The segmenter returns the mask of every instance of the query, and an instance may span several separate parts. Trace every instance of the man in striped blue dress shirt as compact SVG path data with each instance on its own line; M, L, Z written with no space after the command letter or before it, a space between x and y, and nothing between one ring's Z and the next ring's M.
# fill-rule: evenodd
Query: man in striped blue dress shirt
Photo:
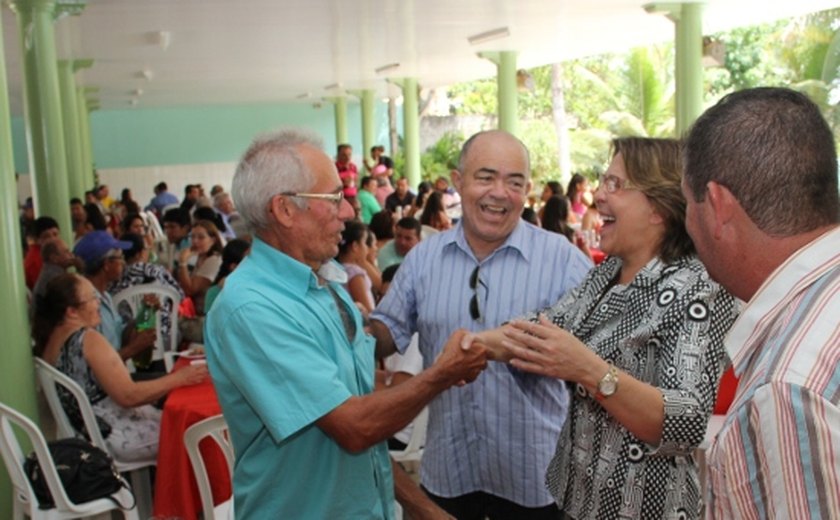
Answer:
M592 263L562 235L547 232L522 221L520 217L531 183L528 151L519 140L507 132L497 130L478 133L465 142L452 182L462 197L463 218L455 228L424 240L409 253L396 275L388 293L371 317L379 356L406 349L413 333L418 332L425 367L430 366L452 333L460 328L476 331L497 327L508 319L551 305L581 281ZM459 519L507 518L528 519L559 518L559 513L544 483L545 472L567 414L568 396L564 383L520 372L508 365L493 363L472 385L448 389L430 404L430 418L421 474L422 487L442 507Z

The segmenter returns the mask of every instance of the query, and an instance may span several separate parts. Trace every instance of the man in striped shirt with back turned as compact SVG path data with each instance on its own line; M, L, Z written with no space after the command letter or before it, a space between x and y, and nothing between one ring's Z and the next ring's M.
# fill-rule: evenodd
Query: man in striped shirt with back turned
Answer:
M463 145L458 168L451 177L462 199L463 216L455 228L422 241L407 254L386 296L371 316L379 356L407 348L414 332L419 332L419 345L425 366L430 366L452 332L462 327L472 332L497 327L503 322L539 308L549 307L582 280L592 263L564 237L526 224L520 217L531 184L528 151L520 141L505 131L485 131L472 137ZM421 483L431 498L458 519L556 519L560 514L545 486L545 474L568 410L568 395L563 381L526 374L502 363L492 363L472 385L447 390L431 403L427 439L421 467Z
M684 191L687 201L687 228L710 275L747 304L726 339L726 346L740 384L720 432L708 453L707 518L774 518L817 519L840 518L840 225L837 166L834 137L816 105L799 93L781 88L760 88L731 93L697 120L686 141Z

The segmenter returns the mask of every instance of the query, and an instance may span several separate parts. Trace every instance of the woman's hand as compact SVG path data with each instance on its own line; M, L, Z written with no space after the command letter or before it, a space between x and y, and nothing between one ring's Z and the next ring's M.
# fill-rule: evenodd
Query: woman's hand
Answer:
M202 382L209 377L209 373L206 363L199 364L193 364L183 367L172 374L178 378L178 386L187 386L197 384Z
M503 362L509 362L513 356L511 352L503 344L506 339L503 329L509 325L494 329L490 329L476 333L469 333L464 336L461 341L461 349L468 350L473 344L480 345L486 349L488 360Z
M506 339L501 342L512 358L510 364L517 368L525 371L568 381L581 382L597 374L606 372L608 364L570 333L550 322L544 315L539 315L539 323L515 321L501 329Z
M186 266L189 260L193 253L191 246L190 248L185 248L179 252L179 264Z

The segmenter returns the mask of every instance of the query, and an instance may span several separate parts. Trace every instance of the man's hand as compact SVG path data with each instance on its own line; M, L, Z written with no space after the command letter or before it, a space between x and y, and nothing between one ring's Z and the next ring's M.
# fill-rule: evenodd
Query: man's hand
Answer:
M487 355L486 348L478 343L474 343L467 349L462 348L462 341L467 332L460 328L452 334L444 346L443 350L433 365L432 369L437 370L449 385L454 385L472 382L487 367Z
M488 360L503 362L509 362L513 357L512 353L503 345L503 341L507 339L504 333L505 328L511 325L505 325L495 329L486 330L478 333L469 333L464 335L461 342L462 349L470 349L474 346L480 346L486 349Z

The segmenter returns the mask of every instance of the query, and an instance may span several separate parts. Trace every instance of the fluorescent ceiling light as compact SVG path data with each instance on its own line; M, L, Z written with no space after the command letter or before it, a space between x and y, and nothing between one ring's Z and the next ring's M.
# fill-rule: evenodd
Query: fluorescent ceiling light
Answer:
M341 85L340 83L334 83L324 87L325 90L331 90L338 89L342 86Z
M139 76L147 81L151 81L153 79L154 75L153 71L149 68L145 68L139 72Z
M392 63L385 65L381 66L375 69L375 73L379 74L392 71L397 69L400 67L400 63Z
M508 27L502 27L476 34L468 37L468 42L472 45L476 45L497 39L508 37L510 32Z

